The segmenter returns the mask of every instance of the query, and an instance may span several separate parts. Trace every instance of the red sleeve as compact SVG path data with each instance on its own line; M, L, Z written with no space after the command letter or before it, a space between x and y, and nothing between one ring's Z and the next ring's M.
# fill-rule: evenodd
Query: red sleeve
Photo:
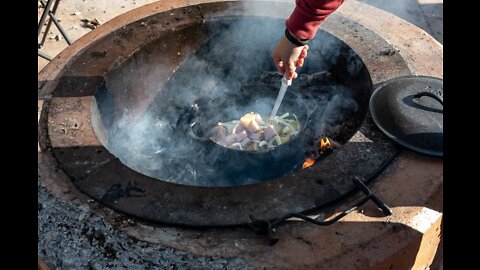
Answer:
M296 0L296 7L290 17L286 22L286 26L289 31L299 39L304 40L309 39L313 39L321 23L342 4L345 0Z

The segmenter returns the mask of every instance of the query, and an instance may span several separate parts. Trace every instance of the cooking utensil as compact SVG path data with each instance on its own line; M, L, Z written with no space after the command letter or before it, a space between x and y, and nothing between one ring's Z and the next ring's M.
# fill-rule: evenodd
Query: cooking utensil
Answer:
M443 80L439 78L424 76L405 76L403 77L395 78L385 82L378 87L371 96L369 105L370 113L375 123L382 132L401 145L407 148L420 153L436 156L443 156Z
M292 84L292 80L286 80L288 79L284 76L281 80L281 86L275 102L275 104L270 115L270 119L273 119L276 115L277 113L284 96L289 85L290 86Z

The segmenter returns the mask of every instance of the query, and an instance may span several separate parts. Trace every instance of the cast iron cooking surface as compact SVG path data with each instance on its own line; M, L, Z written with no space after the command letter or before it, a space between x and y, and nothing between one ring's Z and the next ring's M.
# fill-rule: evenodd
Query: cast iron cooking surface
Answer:
M443 80L438 78L422 76L406 76L393 79L384 83L375 90L370 99L370 112L373 119L379 129L392 139L401 145L409 149L422 153L435 156L443 156L443 105L430 96L414 97L418 94L426 91L437 95L443 98Z

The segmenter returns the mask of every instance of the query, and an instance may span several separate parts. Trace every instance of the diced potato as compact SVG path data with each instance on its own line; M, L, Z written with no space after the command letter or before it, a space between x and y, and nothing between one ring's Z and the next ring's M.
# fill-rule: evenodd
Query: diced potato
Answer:
M231 146L233 143L237 142L236 134L231 134L227 136L224 139L225 143L227 146Z
M253 142L247 137L241 141L241 144L243 148L246 148Z
M287 142L292 139L293 136L297 135L301 126L295 114L293 114L294 119L288 119L292 113L286 113L281 116L276 116L268 121L264 121L258 113L251 112L242 116L240 120L235 120L223 123L219 121L219 123L224 129L217 128L209 135L211 140L223 146L235 149L251 151L256 151L272 149L279 145Z
M244 140L244 139L248 137L248 135L246 131L244 129L242 132L236 133L235 134L237 141L240 142Z
M248 127L251 121L255 119L255 113L251 112L246 114L242 117L241 116L240 122L244 127Z
M217 142L221 140L227 136L227 128L219 125L219 126L214 127L212 130L212 135L210 138L212 141Z
M257 123L257 124L261 125L265 125L265 123L260 114L256 114L255 116L255 120Z
M248 126L247 125L247 129L251 132L256 132L260 131L260 127L259 126L255 120L252 120Z
M250 133L249 136L250 139L255 140L260 140L260 139L262 136L262 134L260 133Z
M264 134L265 140L268 140L276 134L276 132L275 128L271 125L267 126L264 130Z
M234 133L240 133L244 131L245 129L245 127L241 124L239 123L234 127L233 132Z

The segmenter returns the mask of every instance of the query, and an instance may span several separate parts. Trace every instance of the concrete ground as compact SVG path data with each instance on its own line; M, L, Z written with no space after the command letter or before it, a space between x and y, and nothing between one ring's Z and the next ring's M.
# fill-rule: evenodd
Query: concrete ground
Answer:
M88 19L90 20L97 19L100 23L105 22L123 13L146 4L157 1L158 0L64 0L60 2L56 15L70 39L74 41L92 30L83 20ZM441 43L443 43L443 0L358 0L360 1L392 13L401 18L423 29ZM68 45L54 25L52 24L44 45L41 51L53 57L65 49ZM38 56L38 72L49 62ZM43 9L39 3L38 14L38 21L40 19ZM45 26L39 38L39 42L45 31Z
M443 44L443 0L365 0L359 0L359 1L373 6L389 12L419 27L428 33L438 41Z

